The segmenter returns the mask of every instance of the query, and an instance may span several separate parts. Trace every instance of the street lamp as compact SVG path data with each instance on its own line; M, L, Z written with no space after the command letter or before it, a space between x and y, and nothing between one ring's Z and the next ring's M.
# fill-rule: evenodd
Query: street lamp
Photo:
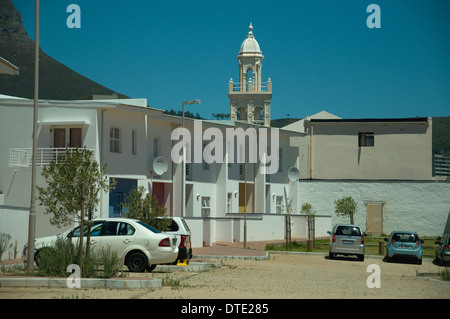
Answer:
M34 96L33 119L32 166L31 194L30 207L28 231L27 258L27 272L32 273L34 266L34 249L36 221L36 210L35 206L36 194L36 170L37 128L38 106L39 68L39 0L35 0L35 54L34 77Z
M184 201L185 185L186 161L185 163L185 136L183 136L182 159L182 176L181 197L181 217L185 217L185 205ZM198 99L194 100L182 101L182 132L184 132L185 107L185 105L196 104L201 104L201 99Z

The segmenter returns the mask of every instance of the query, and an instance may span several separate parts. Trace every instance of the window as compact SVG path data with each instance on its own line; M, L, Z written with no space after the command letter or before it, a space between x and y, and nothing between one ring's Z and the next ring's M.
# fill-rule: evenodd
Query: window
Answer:
M203 153L202 151L203 156L202 159L203 157L202 164L202 169L207 170L211 169L210 168L210 164L206 162L205 157L205 148L209 147L208 146L208 143L203 143ZM208 150L209 152L209 149Z
M153 140L153 157L155 158L159 156L160 154L159 146L160 142L160 138L158 137L154 137Z
M278 172L283 172L283 150L280 146L279 151L279 160L278 158L279 163L279 167Z
M120 135L121 137L121 129L119 128L110 127L110 152L117 153L121 153L121 140Z
M103 222L95 222L91 228L91 236L100 236L102 227L103 226ZM79 226L73 230L71 234L69 234L69 237L80 237L80 226ZM84 224L83 230L83 237L87 236L87 233L88 225Z
M359 147L373 147L374 145L374 133L372 132L362 132L358 133L358 139Z
M202 197L201 200L202 207L201 210L202 217L209 217L210 215L210 197Z
M232 193L227 193L227 213L231 213L232 211Z
M282 210L282 208L283 196L276 196L276 212L277 214L281 214Z
M103 236L127 236L133 235L135 231L134 227L127 223L123 222L106 222L106 225L105 230Z
M132 130L132 154L135 155L137 154L137 132L134 128L134 130Z

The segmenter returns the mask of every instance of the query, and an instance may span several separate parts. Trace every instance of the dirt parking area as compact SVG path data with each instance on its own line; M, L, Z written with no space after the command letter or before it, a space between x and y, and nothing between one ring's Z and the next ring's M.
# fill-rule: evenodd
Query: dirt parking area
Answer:
M235 259L223 260L220 267L196 273L194 272L127 274L131 276L163 279L163 287L150 290L127 290L48 288L12 288L0 287L0 299L23 299L32 298L55 299L66 298L113 299L117 298L124 299L204 299L215 298L222 299L297 298L380 298L387 299L398 298L445 299L450 298L450 283L442 281L437 278L418 276L418 274L436 273L444 268L435 265L429 260L424 260L422 265L399 263L387 263L378 258L366 258L364 263L351 258L330 259L323 255L287 254L275 253L267 260L241 260ZM367 282L375 284L375 273L370 265L379 265L378 269L380 288L369 288Z

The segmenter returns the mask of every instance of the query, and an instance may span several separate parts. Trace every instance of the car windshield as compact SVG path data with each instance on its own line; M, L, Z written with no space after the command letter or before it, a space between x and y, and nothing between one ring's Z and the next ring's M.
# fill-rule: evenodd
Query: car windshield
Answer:
M336 235L356 236L360 236L361 234L359 227L353 226L338 226L336 230Z
M406 233L395 233L392 238L395 241L405 242L409 242L413 243L420 240L416 234Z
M161 233L161 231L141 221L138 221L138 225L139 224L151 231L155 233Z

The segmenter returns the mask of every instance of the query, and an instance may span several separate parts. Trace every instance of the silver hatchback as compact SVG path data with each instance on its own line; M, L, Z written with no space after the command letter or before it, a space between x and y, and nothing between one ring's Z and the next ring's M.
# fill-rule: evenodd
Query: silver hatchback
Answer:
M332 232L328 231L327 233L330 234L330 240L329 259L333 259L337 254L346 256L351 255L356 255L360 261L364 261L365 248L364 243L364 235L361 229L358 225L338 224L333 227Z

